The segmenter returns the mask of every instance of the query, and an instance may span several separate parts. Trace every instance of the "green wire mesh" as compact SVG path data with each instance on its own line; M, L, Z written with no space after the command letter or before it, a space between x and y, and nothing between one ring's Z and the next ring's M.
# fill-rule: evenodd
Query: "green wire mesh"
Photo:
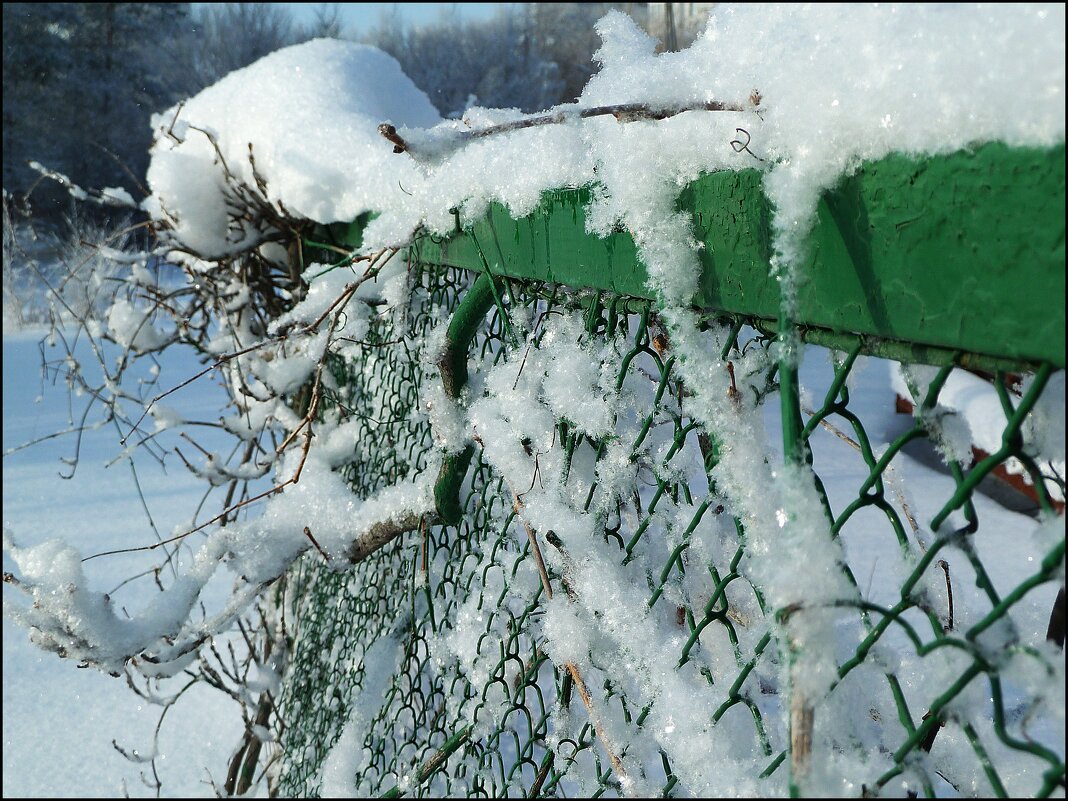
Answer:
M618 796L634 791L613 764L619 758L645 786L665 796L693 794L664 750L641 744L652 706L642 702L627 664L591 664L582 675L597 712L588 710L571 671L550 659L539 623L547 600L535 569L533 548L516 510L519 488L509 486L478 452L462 486L463 519L457 526L424 525L344 574L331 573L307 555L288 581L291 660L278 707L282 761L276 791L289 797L322 794L324 761L344 750L345 768L359 795L566 797ZM824 388L795 398L804 411L803 453L815 472L820 502L848 558L841 568L861 598L841 614L855 633L851 647L835 654L838 675L812 715L843 760L876 742L879 754L864 754L854 795L1054 794L1065 782L1063 713L1048 685L1063 680L1063 655L1046 640L1050 605L1038 608L1033 591L1063 584L1064 539L1047 542L1018 582L999 587L988 568L989 502L980 496L994 468L1012 461L1029 475L1043 520L1056 515L1048 470L1030 455L1022 432L1053 371L1044 366L1017 397L1001 373L993 380L1007 420L1000 449L975 465L949 461L952 489L930 520L922 520L897 469L902 451L939 436L939 395L952 369L942 368L918 392L915 417L903 419L889 444L870 434L850 400L863 390L864 342L845 352L829 351ZM473 397L491 366L509 361L519 372L553 314L581 319L586 343L629 394L627 456L640 466L638 484L628 496L607 497L588 477L614 450L559 419L554 434L580 507L598 515L623 573L647 586L646 607L675 643L674 665L702 676L708 690L693 702L706 730L728 732L735 752L716 751L695 732L694 753L750 772L738 794L787 794L793 788L781 635L795 609L772 609L745 577L746 533L715 485L715 467L724 444L691 417L672 349L650 302L501 279L496 303L471 351ZM360 497L424 470L434 445L419 390L439 375L412 347L449 319L472 279L464 272L415 264L416 290L406 314L380 315L357 359L337 365L329 403L364 421L346 477ZM742 318L708 318L737 377L737 391L758 402L780 393L773 341ZM475 650L458 659L448 640L459 626L481 630ZM890 547L911 570L885 576L871 553ZM567 572L549 571L553 587L569 592ZM779 404L767 403L765 417L773 431ZM613 733L610 748L598 731L598 717ZM554 548L552 532L539 532L541 549Z

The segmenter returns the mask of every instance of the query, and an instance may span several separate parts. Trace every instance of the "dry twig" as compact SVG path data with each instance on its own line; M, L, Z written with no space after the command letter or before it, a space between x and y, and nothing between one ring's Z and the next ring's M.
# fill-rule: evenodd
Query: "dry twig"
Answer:
M573 662L566 662L563 667L570 674L586 708L598 738L601 742L617 776L622 781L624 788L628 786L628 774L620 758L615 752L611 745L600 716L596 710L592 698L578 666ZM536 533L521 515L523 504L513 490L514 508L524 527L531 545L536 567L547 598L551 600L554 595Z
M630 103L600 106L582 109L575 108L565 109L542 115L529 117L476 130L456 132L451 140L436 146L433 150L445 153L459 148L474 140L530 128L571 122L601 116L611 116L621 123L662 120L688 111L733 112L758 111L761 98L759 92L754 91L746 103L736 103L717 101L709 101L658 107L637 103ZM395 153L415 153L421 149L406 141L392 124L384 123L379 126L379 133L393 145Z

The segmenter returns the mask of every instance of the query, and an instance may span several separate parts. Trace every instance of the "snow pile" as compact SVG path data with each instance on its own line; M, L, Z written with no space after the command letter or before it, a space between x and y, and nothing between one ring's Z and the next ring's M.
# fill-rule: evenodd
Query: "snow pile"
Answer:
M415 87L392 57L374 48L323 38L281 50L230 75L193 98L153 118L156 139L147 178L152 193L144 208L157 219L170 218L176 222L175 236L193 252L209 258L244 249L258 242L262 231L228 228L226 170L244 186L256 187L258 175L264 182L264 197L298 216L322 222L351 221L364 211L396 205L415 168L392 157L392 147L378 134L379 123L432 127L441 119L423 92Z
M160 348L171 341L171 337L157 330L153 325L148 315L137 309L128 301L120 299L111 304L107 318L107 324L110 335L119 344L136 352L143 352Z
M1003 446L1003 433L1009 421L995 387L988 380L958 368L950 374L938 395L938 403L927 415L927 421L945 458L970 465L974 457L973 447L988 455L997 453ZM1022 428L1024 451L1036 461L1040 470L1049 468L1058 476L1065 476L1065 435L1064 431L1065 373L1061 371L1052 376ZM914 366L905 369L895 364L892 374L892 389L900 397L912 400L918 410L927 390L927 386L937 370ZM1010 457L1004 464L1009 473L1021 476L1028 485L1033 483L1032 477L1018 458ZM1063 491L1052 478L1047 478L1046 487L1053 499L1063 501ZM1028 378L1020 391L1025 393L1034 378ZM1020 398L1010 393L1011 401L1018 406Z

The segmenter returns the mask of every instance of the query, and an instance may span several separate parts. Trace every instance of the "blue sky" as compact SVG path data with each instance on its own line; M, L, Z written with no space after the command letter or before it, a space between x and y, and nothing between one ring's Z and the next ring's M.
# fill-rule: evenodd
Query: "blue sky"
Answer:
M453 8L466 19L488 19L507 3L337 3L347 35L358 38L376 25L382 15L396 8L403 18L415 25L422 25L434 22L444 13L449 13ZM314 15L316 4L286 3L296 19L300 21L311 20Z
M462 18L470 20L481 20L490 18L502 8L512 4L506 3L365 3L340 2L332 4L338 6L346 36L358 39L377 25L382 16L396 9L403 19L417 26L432 23L444 14L455 12L460 14ZM278 3L287 7L298 22L312 21L319 3ZM204 3L192 3L194 7L208 5Z

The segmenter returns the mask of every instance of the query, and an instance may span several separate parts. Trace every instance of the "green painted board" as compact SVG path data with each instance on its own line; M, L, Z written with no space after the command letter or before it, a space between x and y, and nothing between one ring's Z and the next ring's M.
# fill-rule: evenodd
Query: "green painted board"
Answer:
M813 324L1000 357L1044 361L1065 367L1065 151L1013 150L995 143L969 152L917 161L898 155L869 165L825 195L819 207L819 222L812 235L812 256L802 273L808 283L799 291L799 304Z
M959 350L985 357L988 364L1043 362L1065 367L1065 148L1021 149L993 143L943 156L915 158L897 154L865 165L822 197L801 273L795 321L834 334L851 334L937 349ZM493 204L484 219L444 240L425 238L415 245L417 260L481 271L487 266L494 274L610 291L641 297L652 297L632 239L622 231L603 239L586 233L583 211L591 196L588 189L550 191L530 216L514 221L503 206ZM681 191L678 205L692 213L703 267L701 288L693 303L704 309L737 313L775 321L780 310L779 284L769 275L771 208L756 170L707 174Z

